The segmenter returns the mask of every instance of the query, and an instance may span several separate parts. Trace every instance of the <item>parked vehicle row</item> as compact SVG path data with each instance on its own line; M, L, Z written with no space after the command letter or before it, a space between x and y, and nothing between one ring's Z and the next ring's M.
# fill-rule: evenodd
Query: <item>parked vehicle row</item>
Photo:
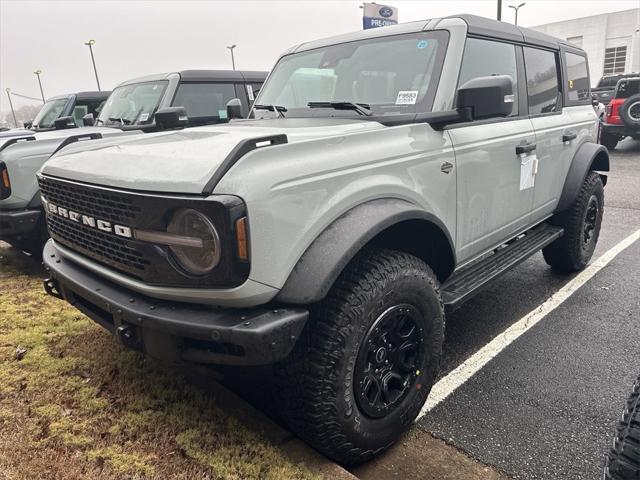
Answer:
M109 138L126 133L156 132L169 129L189 127L226 121L226 102L238 98L240 114L246 113L266 77L266 72L218 71L197 70L170 73L129 80L117 86L113 92L87 92L56 97L46 103L33 121L32 130L0 138L0 174L2 178L0 189L0 239L40 258L48 234L35 174L49 157L74 142L83 142Z
M68 143L40 167L38 180L50 238L44 247L45 290L81 310L127 346L168 361L244 367L271 365L277 375L278 405L284 420L298 435L330 457L344 464L360 463L387 449L418 415L435 380L442 351L445 316L509 269L541 249L548 264L559 273L584 269L593 254L601 226L609 160L607 149L597 143L598 119L593 109L585 51L566 42L531 30L470 15L461 15L359 32L297 45L282 55L252 104L260 78L236 77L217 82L201 71L135 79L115 88L95 121L97 128L146 131ZM0 152L2 162L13 149L27 149L30 140L17 141ZM7 179L18 175L7 160Z
M640 73L636 72L637 73L613 74L604 76L600 78L596 87L592 88L591 90L601 104L602 103L606 106L614 97L614 93L617 85L620 80L631 77L636 77L640 76Z
M618 142L629 136L635 139L640 139L640 75L633 77L626 77L618 81L611 100L607 105L601 128L601 143L611 150L615 148Z

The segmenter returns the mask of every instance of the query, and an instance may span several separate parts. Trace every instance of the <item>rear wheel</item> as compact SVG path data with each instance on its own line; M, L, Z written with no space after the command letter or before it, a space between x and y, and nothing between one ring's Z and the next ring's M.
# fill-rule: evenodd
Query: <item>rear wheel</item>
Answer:
M627 401L627 404L621 419L618 424L616 435L613 446L608 455L605 468L605 480L640 480L640 376L636 382L632 392Z
M576 199L569 209L556 215L550 222L564 228L563 236L543 249L543 253L545 260L554 270L565 273L575 272L581 270L587 265L593 254L599 235L604 208L604 191L602 181L598 173L591 171L585 179Z
M351 465L363 462L389 447L413 422L425 401L435 379L439 364L444 336L444 312L435 275L423 261L406 253L383 249L371 249L359 254L343 272L327 297L315 312L291 356L277 368L281 412L288 425L304 440L339 463Z

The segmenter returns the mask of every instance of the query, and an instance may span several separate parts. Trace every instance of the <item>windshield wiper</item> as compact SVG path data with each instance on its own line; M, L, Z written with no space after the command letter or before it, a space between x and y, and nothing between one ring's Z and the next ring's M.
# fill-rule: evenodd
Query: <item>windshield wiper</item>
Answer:
M347 101L332 102L328 101L326 102L308 102L307 104L309 108L333 108L337 110L353 110L359 113L360 115L369 116L373 115L370 109L370 105L362 103L355 103Z
M287 108L283 106L275 105L263 105L259 104L253 106L253 109L261 109L275 112L278 116L278 117L285 118L284 112L287 112Z
M121 125L130 125L132 122L129 120L124 118L118 117L109 117L108 120L113 122L117 121L120 122Z

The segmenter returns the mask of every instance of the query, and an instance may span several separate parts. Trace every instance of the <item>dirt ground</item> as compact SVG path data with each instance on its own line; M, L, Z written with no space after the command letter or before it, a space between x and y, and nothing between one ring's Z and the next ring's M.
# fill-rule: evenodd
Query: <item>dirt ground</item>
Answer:
M109 334L73 308L44 294L41 283L43 272L34 261L0 242L0 478L15 479L146 478L255 479L314 478L307 469L284 458L280 451L242 421L220 409L214 396L190 384L169 368L120 347Z

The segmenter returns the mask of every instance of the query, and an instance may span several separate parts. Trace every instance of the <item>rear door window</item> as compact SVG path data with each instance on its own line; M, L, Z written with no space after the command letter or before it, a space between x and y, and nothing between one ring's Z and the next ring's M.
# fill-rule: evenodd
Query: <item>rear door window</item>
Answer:
M518 108L517 67L515 46L511 44L474 38L468 38L466 42L462 64L458 84L458 88L470 80L479 77L495 75L508 75L512 80L513 93L514 97L513 109L511 116L518 116Z
M640 93L640 77L635 79L624 79L619 81L617 88L615 98L627 98L633 95Z
M230 83L181 83L178 88L176 95L173 102L173 106L183 106L187 110L187 114L190 119L209 117L221 117L226 118L226 105L229 100L235 98L236 94L234 84Z
M565 59L567 75L567 99L570 104L577 104L590 103L590 89L586 58L580 55L567 52L565 55Z
M561 106L560 97L560 91L558 79L558 66L556 54L550 51L527 47L524 47L525 68L526 72L529 113L530 115L549 113L559 111Z

